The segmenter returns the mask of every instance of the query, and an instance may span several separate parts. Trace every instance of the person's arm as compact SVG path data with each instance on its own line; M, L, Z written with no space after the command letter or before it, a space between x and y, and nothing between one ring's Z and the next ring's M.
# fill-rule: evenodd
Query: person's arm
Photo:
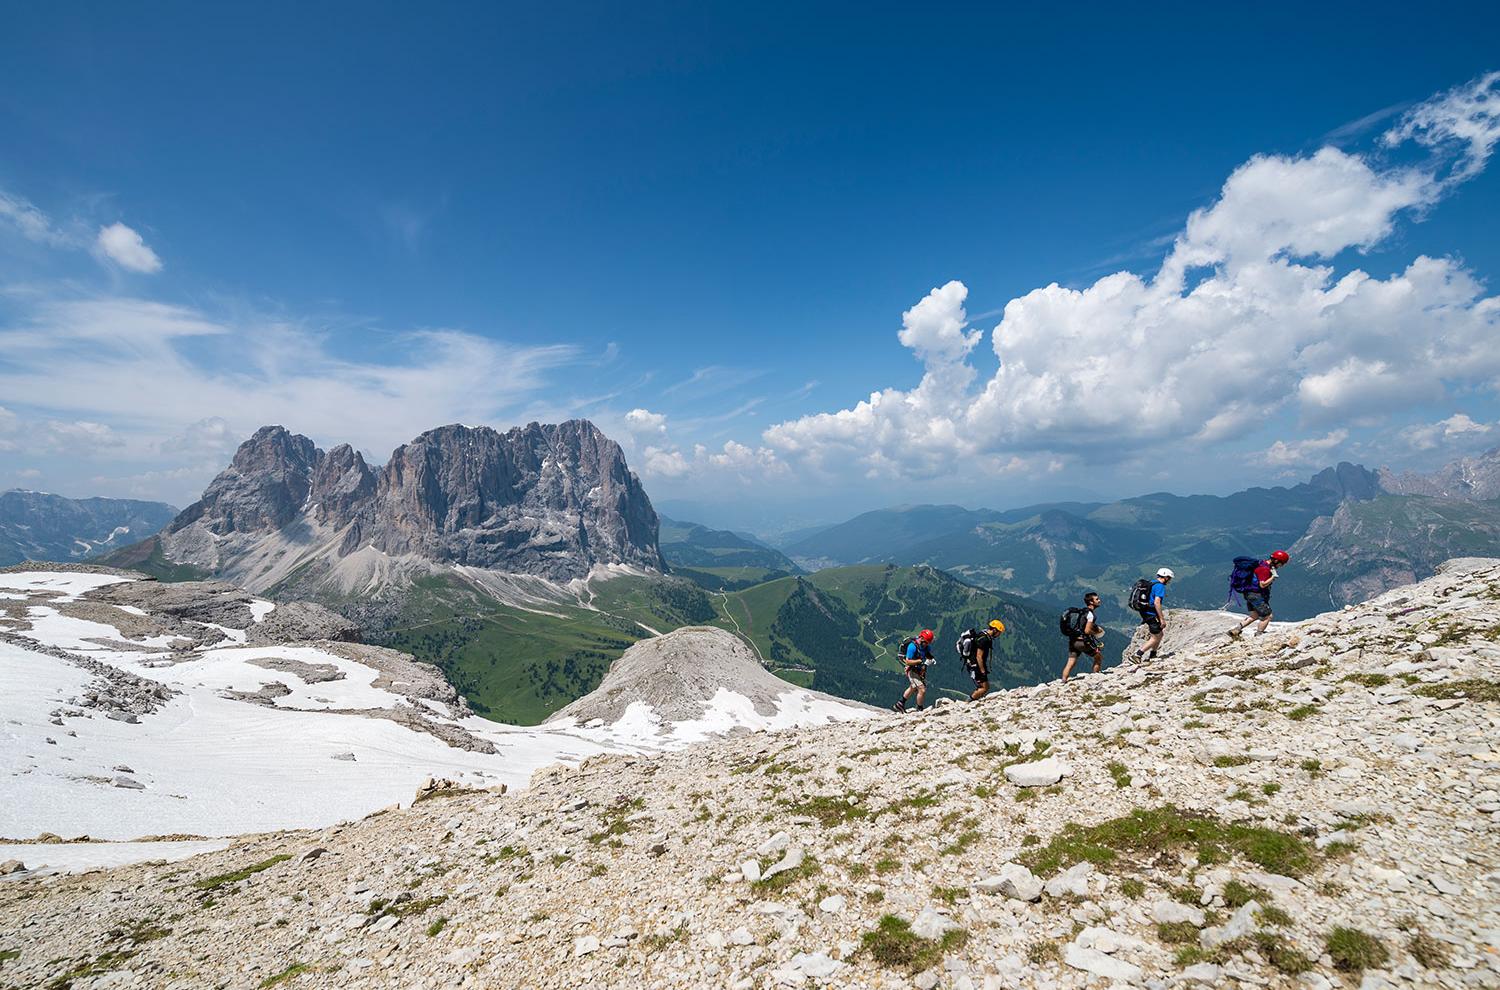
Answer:
M1278 576L1278 571L1274 568L1267 568L1270 575L1260 580L1262 589L1267 589L1272 585Z
M1160 595L1153 598L1153 605L1160 622L1165 623L1164 601Z

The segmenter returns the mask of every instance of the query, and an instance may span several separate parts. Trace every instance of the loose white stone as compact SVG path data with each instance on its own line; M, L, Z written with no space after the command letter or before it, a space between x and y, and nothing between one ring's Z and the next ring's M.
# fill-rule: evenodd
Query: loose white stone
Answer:
M1133 984L1140 983L1142 974L1139 967L1123 960L1114 958L1096 949L1082 947L1075 943L1068 943L1064 953L1064 962L1069 966L1111 980Z
M1152 918L1157 922L1166 924L1187 922L1201 928L1205 921L1205 914L1201 909L1176 901L1162 900L1152 906Z

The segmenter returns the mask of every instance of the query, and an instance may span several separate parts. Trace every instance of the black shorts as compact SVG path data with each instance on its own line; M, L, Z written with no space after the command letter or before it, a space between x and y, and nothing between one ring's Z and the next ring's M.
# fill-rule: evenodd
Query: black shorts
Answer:
M1263 619L1271 617L1272 611L1268 597L1265 593L1252 591L1243 593L1247 609L1251 614Z
M1141 617L1142 624L1146 625L1151 634L1159 634L1164 630L1160 619L1154 610L1152 611L1143 611L1138 613Z
M1069 656L1093 656L1097 649L1097 645L1092 638L1073 639L1069 645Z

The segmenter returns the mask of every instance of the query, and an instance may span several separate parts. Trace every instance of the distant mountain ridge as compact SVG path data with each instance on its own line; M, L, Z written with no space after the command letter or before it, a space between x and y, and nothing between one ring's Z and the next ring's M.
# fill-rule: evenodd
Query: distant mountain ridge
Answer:
M98 498L72 499L48 493L15 489L0 493L0 567L28 560L77 561L110 551L151 536L171 521L178 510L164 503L126 499Z
M666 568L657 545L658 517L618 445L586 420L551 425L531 424L502 433L488 427L446 426L431 430L396 448L383 468L374 469L347 443L324 452L309 439L277 426L262 427L238 449L230 465L210 484L202 497L172 521L150 550L170 565L187 566L262 591L292 579L302 583L326 576L346 591L370 579L396 580L402 571L428 563L524 575L557 582L586 577L596 565L621 565L655 572Z
M1459 460L1430 475L1371 470L1345 462L1319 472L1305 482L1288 487L1252 488L1226 496L1152 494L1106 503L1050 503L1003 511L952 506L912 506L866 513L786 547L788 554L807 567L869 563L930 564L984 587L1057 603L1074 601L1086 588L1100 590L1112 618L1129 618L1120 607L1128 585L1162 565L1177 570L1172 604L1214 609L1225 602L1227 564L1234 556L1287 548L1294 554L1294 566L1278 589L1278 617L1303 618L1430 575L1437 564L1452 556L1500 553L1500 451Z
M676 521L661 517L660 549L672 572L710 590L733 590L784 576L802 573L802 569L784 554L752 538L726 530L716 530L699 524Z
M1420 495L1471 500L1489 500L1500 499L1500 448L1495 448L1478 455L1457 459L1435 472L1427 474L1408 472L1398 474L1382 467L1379 474L1380 488L1387 493L1402 495Z

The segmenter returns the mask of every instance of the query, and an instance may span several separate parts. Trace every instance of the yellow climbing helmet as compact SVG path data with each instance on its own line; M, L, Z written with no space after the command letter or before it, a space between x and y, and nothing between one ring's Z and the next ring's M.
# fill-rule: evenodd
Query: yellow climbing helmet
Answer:
M996 619L987 624L997 634L1006 632L1006 627L1002 620Z

